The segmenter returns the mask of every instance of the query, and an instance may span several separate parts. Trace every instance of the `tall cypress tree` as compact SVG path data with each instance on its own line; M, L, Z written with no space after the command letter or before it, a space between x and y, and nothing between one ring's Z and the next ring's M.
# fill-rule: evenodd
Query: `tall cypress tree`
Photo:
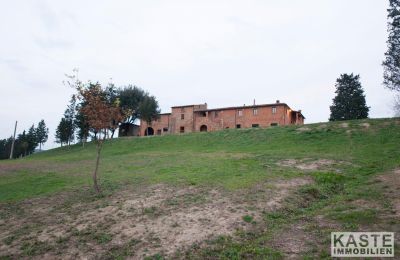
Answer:
M42 146L48 139L48 136L49 130L46 126L45 122L43 119L38 123L38 127L36 128L36 132L37 142L40 146L40 151Z
M388 32L389 34L387 42L388 48L387 52L385 54L385 60L383 61L384 73L384 85L389 89L393 90L400 91L400 0L389 0L390 6L388 10Z
M329 120L333 121L343 120L360 119L368 118L369 108L366 104L365 96L361 84L359 80L361 76L350 74L343 74L337 79L336 84L336 96L333 100L333 105L330 107L331 113Z
M37 139L37 133L34 125L32 125L29 129L27 135L27 140L28 144L27 153L29 154L33 153L36 148L38 144Z

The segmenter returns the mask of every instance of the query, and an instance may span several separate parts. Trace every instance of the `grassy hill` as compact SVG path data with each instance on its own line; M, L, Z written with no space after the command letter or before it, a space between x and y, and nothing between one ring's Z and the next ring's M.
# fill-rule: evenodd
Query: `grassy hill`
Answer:
M399 231L399 208L400 120L396 119L375 119L260 129L239 129L216 132L139 138L122 138L106 142L99 171L104 195L97 196L91 192L91 173L94 167L95 145L64 147L36 154L24 159L0 162L0 257L32 256L110 258L138 257L163 258L275 258L310 256L317 258L329 257L330 231Z

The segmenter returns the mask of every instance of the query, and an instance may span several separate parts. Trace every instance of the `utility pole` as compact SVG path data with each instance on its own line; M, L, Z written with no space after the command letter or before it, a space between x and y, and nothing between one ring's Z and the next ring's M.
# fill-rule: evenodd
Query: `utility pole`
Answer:
M17 126L17 122L16 120L15 126L13 138L12 143L10 155L9 159L12 159L13 155L14 146L15 142L15 138Z

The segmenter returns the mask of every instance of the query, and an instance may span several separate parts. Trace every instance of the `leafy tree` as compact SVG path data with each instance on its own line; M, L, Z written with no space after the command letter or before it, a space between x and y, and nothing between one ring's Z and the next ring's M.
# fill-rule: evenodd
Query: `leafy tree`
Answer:
M6 139L2 139L1 141L0 139L0 159L6 159L4 158L6 151L5 153L6 143Z
M22 157L27 155L29 143L28 144L28 139L25 129L22 133L21 135L20 133L15 141L14 152L13 156L14 158L18 157Z
M104 92L106 101L111 107L114 103L115 104L119 107L120 107L120 100L118 95L118 91L113 83L109 83ZM109 130L111 131L111 139L113 138L115 131L118 127L121 122L124 118L116 118L111 121L111 122Z
M37 137L37 133L34 125L32 125L28 131L27 136L26 134L26 138L28 145L27 150L28 154L32 154L38 145Z
M83 104L79 104L77 107L77 111L75 119L75 126L77 130L77 135L78 141L82 143L83 147L89 136L90 127L89 126L85 117L81 112L81 108L83 107Z
M389 0L390 6L388 10L388 32L389 34L387 42L388 48L387 52L385 54L385 60L383 61L384 73L384 85L389 89L393 90L400 91L400 0Z
M361 84L359 80L361 76L351 74L343 74L337 79L336 84L336 96L333 100L333 104L330 108L331 114L329 120L331 121L344 120L359 119L368 118L369 108L366 104L365 96Z
M144 90L136 86L128 85L127 87L121 88L118 91L118 95L121 109L127 113L127 117L125 119L126 122L133 123L140 117L140 105L146 95L148 95Z
M70 131L69 127L71 126L65 117L63 117L60 122L56 129L55 138L56 138L56 142L61 144L62 147L63 145L64 144L68 144L70 140L70 134L69 136Z
M107 98L107 91L101 87L98 83L94 84L90 83L87 85L79 84L75 86L78 93L78 98L86 105L80 108L80 111L84 116L90 128L94 129L99 135L96 141L96 150L97 152L95 169L93 175L94 188L97 193L100 193L100 188L97 181L97 175L101 152L106 136L107 130L112 127L113 121L122 121L124 116L118 102L111 104Z
M0 159L8 159L10 155L11 145L12 139L10 138L8 139L4 139L0 140Z
M49 129L47 128L44 120L42 119L38 124L37 128L36 129L36 140L39 145L39 146L40 151L42 146L46 141L47 143L48 137Z
M130 85L118 91L120 103L121 108L127 113L125 120L125 122L129 123L133 123L140 118L149 123L153 120L158 118L160 111L157 100L154 96L150 96L147 92L136 86Z
M158 103L154 96L150 96L146 95L143 99L139 106L140 115L141 119L145 121L146 121L149 125L152 120L158 119L160 111L158 107ZM147 128L146 131L148 131Z
M76 123L75 125L76 115L76 98L74 94L71 98L69 105L68 105L66 110L64 113L65 122L63 123L65 124L64 128L65 134L67 138L67 142L68 146L74 141L75 137L75 129Z

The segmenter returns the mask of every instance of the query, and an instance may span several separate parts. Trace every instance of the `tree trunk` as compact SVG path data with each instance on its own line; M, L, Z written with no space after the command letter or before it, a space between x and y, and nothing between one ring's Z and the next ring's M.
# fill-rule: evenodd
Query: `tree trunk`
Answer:
M97 182L97 176L98 168L100 160L100 156L102 147L102 145L101 141L98 141L97 146L97 154L95 170L93 174L94 189L98 195L100 193L100 189Z
M39 143L40 148L39 149L41 152L41 143Z
M111 138L112 140L116 129L112 129L111 131L112 135L111 133Z

